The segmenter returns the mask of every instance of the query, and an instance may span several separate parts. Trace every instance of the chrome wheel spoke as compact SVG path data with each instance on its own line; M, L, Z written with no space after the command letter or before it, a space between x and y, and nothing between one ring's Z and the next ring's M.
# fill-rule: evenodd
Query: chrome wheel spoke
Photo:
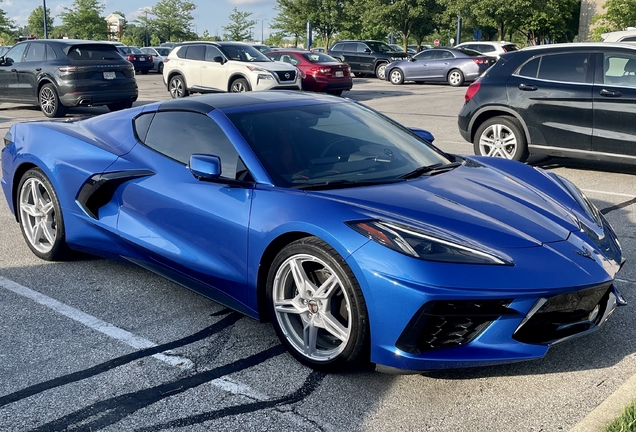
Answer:
M42 229L42 233L44 237L49 244L53 245L55 241L55 230L53 227L53 222L51 221L47 221L43 220L39 223Z
M21 201L20 208L24 214L25 213L30 216L35 217L41 216L35 205L32 205L26 202L22 202Z
M348 339L349 333L349 329L341 324L335 317L328 313L320 313L320 319L315 321L316 326L319 326L341 341L345 343Z
M318 329L314 323L315 318L311 317L307 322L304 322L303 335L304 351L306 355L311 356L315 355L317 347L317 341Z
M326 300L330 298L333 295L335 288L340 286L338 278L332 274L316 291L313 296L315 299Z
M299 295L297 297L291 300L275 300L274 307L277 312L287 314L301 314L307 312L308 310L307 306L302 304Z
M293 260L289 262L289 267L293 277L298 292L301 297L306 297L308 289L311 289L312 285L307 276L302 266L302 262L299 258L299 260Z

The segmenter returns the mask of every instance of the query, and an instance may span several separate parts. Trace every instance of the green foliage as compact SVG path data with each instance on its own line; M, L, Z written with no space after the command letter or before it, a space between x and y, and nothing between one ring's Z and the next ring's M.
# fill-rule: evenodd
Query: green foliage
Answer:
M636 399L624 410L622 414L606 427L602 432L632 432L636 430Z
M264 41L265 44L269 46L283 46L284 40L284 34L282 33L271 33L268 38Z
M127 45L136 46L145 46L145 44L147 33L147 29L142 26L137 25L133 24L128 24L122 36L121 42ZM148 38L150 38L150 33L148 33Z
M28 33L35 35L39 39L44 38L44 28L43 24L44 20L43 13L43 6L37 6L31 13L28 18L28 22L27 26L29 30ZM51 11L47 6L47 28L48 34L53 34L53 28L54 18L51 13Z
M192 13L196 8L195 3L185 0L159 0L147 13L152 16L147 18L145 14L139 17L136 21L146 28L152 33L156 33L162 41L181 41L193 39L192 24L194 19Z
M225 40L236 41L245 41L253 38L251 28L255 26L259 21L249 19L252 14L251 12L244 12L240 11L235 7L229 17L229 22L226 26L222 27L224 31L224 35L223 36Z
M153 46L159 46L161 43L161 41L158 35L154 34L153 34L150 40L150 45Z
M220 41L221 39L220 37L216 36L212 36L207 29L205 29L201 37L199 37L199 40L210 41Z
M13 20L9 19L6 15L6 13L4 10L0 9L0 33L14 34L13 33L15 28L15 24ZM13 44L13 41L10 41L5 43L12 44ZM0 0L0 3L2 3L2 0Z
M596 26L592 33L592 39L600 42L602 33L622 30L629 26L633 26L636 22L636 0L607 0L603 7L607 12L597 15L592 19L592 24Z
M107 37L108 29L103 15L104 5L97 0L74 0L71 8L64 7L64 11L60 15L62 26L60 30L68 36L73 38L93 40L105 40Z

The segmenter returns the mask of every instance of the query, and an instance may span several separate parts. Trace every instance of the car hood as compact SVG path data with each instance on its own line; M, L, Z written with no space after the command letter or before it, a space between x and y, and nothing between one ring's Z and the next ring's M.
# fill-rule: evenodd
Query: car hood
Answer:
M275 61L270 62L236 62L237 65L257 67L267 70L274 71L292 71L297 69L295 67L287 63Z
M424 176L410 181L374 186L312 192L326 198L348 203L360 209L369 217L398 222L423 229L433 234L439 234L451 239L486 245L492 248L517 248L532 247L567 239L570 233L580 229L566 208L544 193L528 186L511 176L469 160L465 165L448 172L432 176Z

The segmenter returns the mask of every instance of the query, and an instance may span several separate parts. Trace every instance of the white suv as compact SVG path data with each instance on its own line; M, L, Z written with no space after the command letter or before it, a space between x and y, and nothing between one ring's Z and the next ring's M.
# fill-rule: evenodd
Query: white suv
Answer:
M455 46L455 48L466 48L481 53L486 56L493 57L498 59L500 55L510 51L517 51L518 47L514 44L510 42L500 41L473 41L469 42L465 42Z
M177 45L164 60L163 77L164 83L173 98L187 97L191 92L204 93L217 92L221 91L240 92L255 90L288 89L301 89L301 72L295 67L289 64L273 61L251 46L240 42L190 42Z

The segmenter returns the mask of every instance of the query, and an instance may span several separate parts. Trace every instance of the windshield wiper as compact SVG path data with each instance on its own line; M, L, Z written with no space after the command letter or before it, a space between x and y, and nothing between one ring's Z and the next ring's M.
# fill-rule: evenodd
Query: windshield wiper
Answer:
M355 187L362 186L367 186L384 184L396 182L399 180L366 181L358 181L342 179L343 180L337 180L320 182L299 184L290 186L295 189L306 190L312 190L335 189Z
M452 162L447 164L437 163L432 165L419 167L412 171L404 174L397 178L404 179L409 179L416 178L425 174L430 176L449 171L462 165L462 162Z

